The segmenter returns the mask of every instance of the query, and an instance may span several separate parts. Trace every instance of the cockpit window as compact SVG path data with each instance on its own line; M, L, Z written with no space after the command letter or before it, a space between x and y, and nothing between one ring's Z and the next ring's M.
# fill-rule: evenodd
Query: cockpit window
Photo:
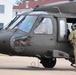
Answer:
M16 20L21 16L19 15L18 15L12 19L9 23L4 26L4 29L8 29Z
M26 32L30 32L30 31L34 24L37 18L37 16L26 16L26 17L19 26L18 29L22 30Z
M39 25L34 31L35 34L53 34L53 26L51 18L42 18L42 20L41 20Z
M17 24L26 16L22 15L16 19L8 28L8 29L12 29L17 26Z

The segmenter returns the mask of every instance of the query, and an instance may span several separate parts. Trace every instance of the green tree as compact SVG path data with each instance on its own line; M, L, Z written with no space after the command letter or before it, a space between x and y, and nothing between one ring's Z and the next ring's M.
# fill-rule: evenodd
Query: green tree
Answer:
M30 1L28 0L16 0L16 4L19 5L26 2L26 1Z

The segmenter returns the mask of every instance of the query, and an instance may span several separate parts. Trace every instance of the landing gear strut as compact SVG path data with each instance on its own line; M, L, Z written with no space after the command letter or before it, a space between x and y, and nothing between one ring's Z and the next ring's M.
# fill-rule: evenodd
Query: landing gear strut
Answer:
M41 61L42 65L46 68L53 68L55 66L56 62L56 58L42 58Z

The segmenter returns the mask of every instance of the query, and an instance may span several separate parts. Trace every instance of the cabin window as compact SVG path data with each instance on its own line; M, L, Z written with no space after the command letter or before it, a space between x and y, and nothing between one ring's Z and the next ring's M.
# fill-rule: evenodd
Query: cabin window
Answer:
M53 34L53 27L52 20L49 18L42 18L42 19L39 24L38 26L34 31L35 34Z
M64 20L60 20L60 36L63 38L66 33L65 30L66 32L65 27L66 29L65 25L66 25Z
M59 41L65 41L67 39L66 32L67 31L66 28L66 21L64 19L60 19L62 20L59 20Z

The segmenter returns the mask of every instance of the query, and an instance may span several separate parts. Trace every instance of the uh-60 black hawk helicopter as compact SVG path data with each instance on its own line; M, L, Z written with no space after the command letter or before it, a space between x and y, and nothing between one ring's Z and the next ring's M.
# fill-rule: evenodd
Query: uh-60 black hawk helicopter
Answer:
M68 37L67 28L69 28L70 33L71 31L71 26L74 24L76 24L76 8L73 8L76 6L76 2L72 1L73 2L66 1L68 2L63 2L59 3L51 4L40 6L39 6L25 16L25 14L20 16L22 17L20 18L21 19L17 18L16 19L15 21L13 20L10 25L9 25L4 29L0 31L0 53L11 55L23 56L36 57L40 59L43 66L47 68L53 68L55 66L56 62L56 58L64 58L68 60L73 64L75 63L74 61L74 57L73 48L69 41L68 42ZM68 27L67 25L68 23Z

